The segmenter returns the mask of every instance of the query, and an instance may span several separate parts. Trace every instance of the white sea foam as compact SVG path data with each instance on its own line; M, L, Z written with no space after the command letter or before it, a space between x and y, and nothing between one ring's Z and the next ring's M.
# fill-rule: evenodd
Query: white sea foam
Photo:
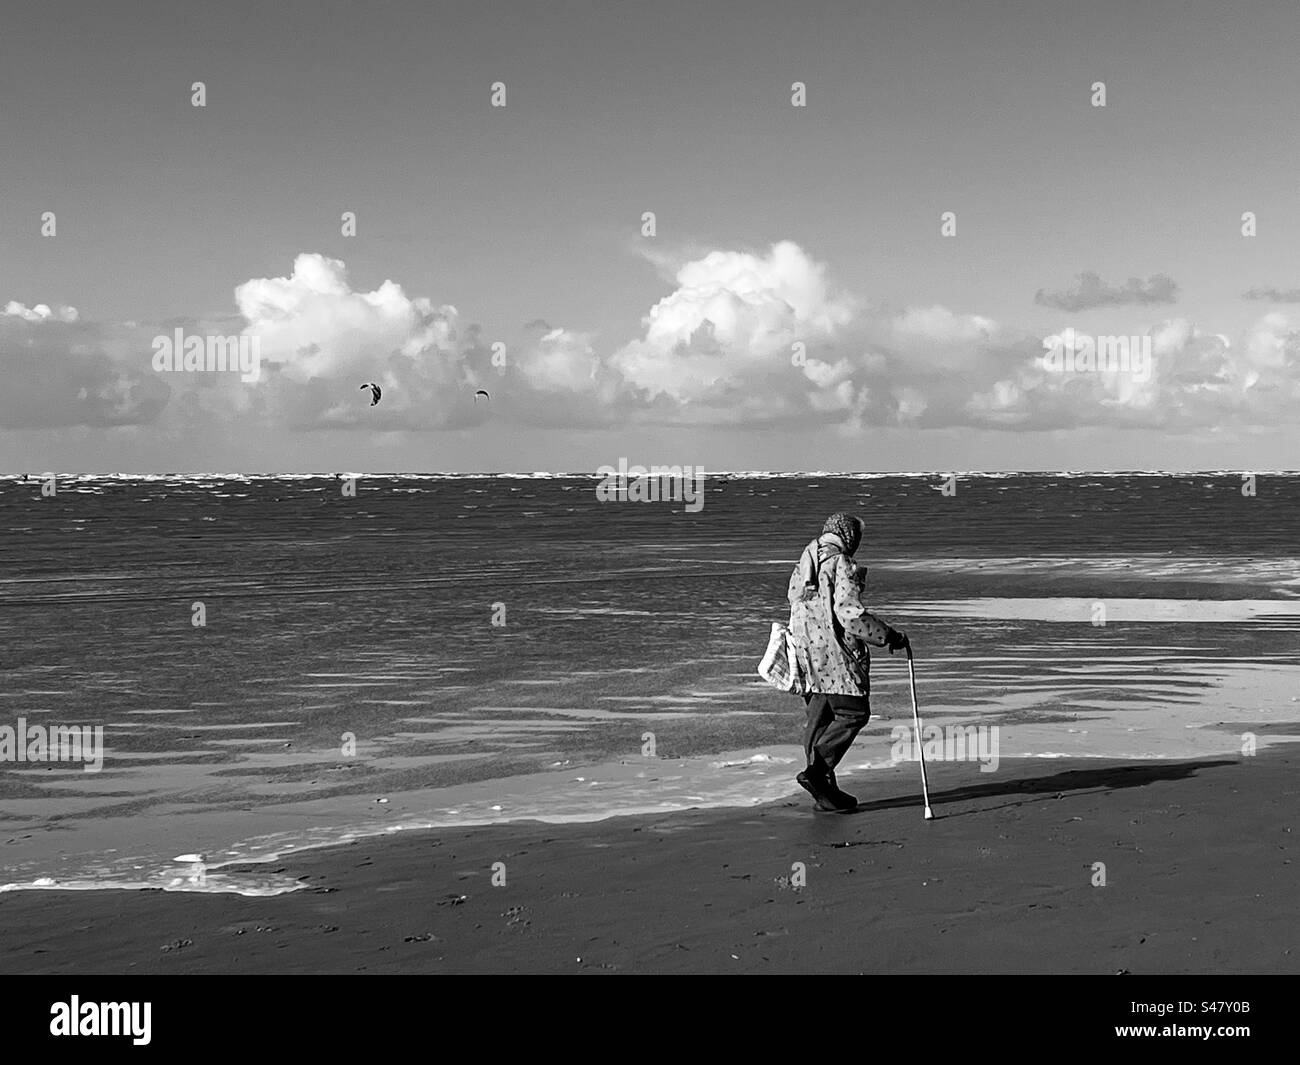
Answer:
M268 895L301 889L303 883L258 867L303 851L405 831L479 826L530 820L554 823L594 822L622 815L663 814L694 808L746 808L799 794L791 777L804 756L797 746L775 746L679 759L628 757L616 762L579 766L563 764L544 772L406 792L385 791L382 806L369 793L293 800L264 809L264 820L279 830L223 848L192 843L237 834L239 822L222 810L175 814L166 819L62 820L56 852L24 862L29 873L1 887L0 891L135 888ZM1250 731L1258 748L1300 740L1300 705L1292 701L1300 672L1295 665L1254 661L1219 670L1213 687L1191 686L1175 700L1119 689L1101 695L1091 684L1072 697L1055 686L1022 685L1001 693L982 692L977 706L929 701L923 670L919 681L925 725L999 725L1001 769L1006 775L1015 759L1104 758L1122 760L1181 760L1205 757L1241 757L1243 734ZM873 793L892 796L912 778L912 764L894 761L889 747L892 724L911 721L903 696L885 691L875 697L886 713L874 718L840 769L841 782L869 803ZM178 872L170 856L186 851L208 855L203 878ZM610 712L550 707L535 712L608 720ZM945 786L943 765L930 767L930 791L941 795ZM119 841L113 855L101 851L108 839ZM101 848L96 858L69 857ZM1068 720L1041 720L1045 712Z
M1239 600L1204 600L1145 598L1118 598L1106 596L1099 600L1067 597L1015 598L986 597L955 600L900 601L892 605L897 614L920 618L926 617L973 618L1042 621L1060 623L1091 624L1096 603L1101 602L1105 609L1104 623L1137 622L1163 622L1220 624L1248 622L1266 618L1300 618L1300 601L1275 599Z

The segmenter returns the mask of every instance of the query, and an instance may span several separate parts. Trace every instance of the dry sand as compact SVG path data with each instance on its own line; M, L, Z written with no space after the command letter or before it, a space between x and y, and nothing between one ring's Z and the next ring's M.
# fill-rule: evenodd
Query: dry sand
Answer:
M0 973L601 972L605 973L830 972L1300 973L1300 885L1294 860L1299 811L1296 747L1281 747L1253 756L1176 762L1004 761L996 773L981 774L975 764L932 765L934 822L923 822L914 783L898 775L841 781L865 801L854 815L815 814L805 795L760 807L619 818L584 824L523 823L483 828L414 832L303 853L277 864L310 886L303 891L267 898L137 891L31 891L0 895ZM791 885L796 862L806 866L806 886ZM505 863L505 886L491 886L496 862ZM1094 887L1095 863L1104 863L1106 885Z

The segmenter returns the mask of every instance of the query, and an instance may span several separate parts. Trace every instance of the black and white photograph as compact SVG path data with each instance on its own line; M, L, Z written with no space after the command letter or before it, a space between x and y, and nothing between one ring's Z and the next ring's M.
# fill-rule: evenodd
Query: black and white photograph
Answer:
M12 0L0 20L0 976L23 978L22 1029L47 1050L224 1043L234 1002L314 989L320 1025L344 994L434 1004L433 976L828 976L927 1028L965 999L1081 1048L1262 1045L1287 1019L1263 1004L1300 966L1300 274L1299 6L1292 0L548 0ZM303 1032L278 1022L268 1049L305 1049Z

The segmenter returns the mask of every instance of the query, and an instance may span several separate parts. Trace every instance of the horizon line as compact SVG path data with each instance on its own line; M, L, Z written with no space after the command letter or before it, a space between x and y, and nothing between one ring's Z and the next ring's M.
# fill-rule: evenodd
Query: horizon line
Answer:
M1022 476L1123 476L1300 475L1300 469L1280 469L1270 470L1239 468L1176 470L1154 469L1125 469L1089 470L1067 469L1043 470L923 470L901 471L836 470L707 470L702 467L682 466L683 470L697 468L705 476L738 478L749 477L881 477ZM136 478L159 477L199 477L212 478L247 477L270 478L283 477L316 478L360 477L452 477L475 478L513 477L524 478L602 478L608 475L590 471L501 470L497 471L226 471L175 470L162 472L86 471L47 471L37 473L25 471L0 473L0 479L38 479L51 476Z

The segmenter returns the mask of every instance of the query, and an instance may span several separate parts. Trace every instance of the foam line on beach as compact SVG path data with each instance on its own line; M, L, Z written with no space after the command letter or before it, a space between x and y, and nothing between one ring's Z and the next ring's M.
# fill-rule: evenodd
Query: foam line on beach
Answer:
M981 555L957 557L894 558L880 557L871 561L872 570L989 576L993 574L1098 577L1140 580L1239 583L1265 586L1279 596L1294 597L1300 582L1300 558L1293 556L1188 556L1172 557L1165 553L1147 555L1134 553L1097 556L1044 555L1016 556Z
M1091 624L1096 604L1100 601L1105 607L1104 624L1124 622L1241 623L1270 619L1300 618L1300 601L1267 599L1220 600L1106 597L1102 599L1061 597L1023 598L980 597L967 599L902 601L893 605L897 614L915 617L975 618Z
M163 855L198 850L193 841L235 837L240 822L225 810L176 813L163 824L118 817L110 826L102 819L61 823L57 851L22 863L30 877L0 886L0 890L147 888L266 895L297 890L305 885L258 867L299 852L399 832L494 825L523 821L554 823L593 822L624 815L667 814L701 808L745 808L800 795L791 777L804 756L797 746L774 746L669 760L637 757L590 767L557 762L545 772L387 794L381 806L367 793L302 799L270 807L265 816L281 830L215 849L200 882ZM1163 761L1210 755L1240 755L1243 730L1255 729L1258 748L1300 740L1300 707L1292 702L1297 673L1293 667L1263 666L1226 674L1211 695L1192 704L1153 704L1139 699L1081 700L1055 710L1059 719L1050 723L1020 718L1025 712L1045 709L1041 693L1021 692L989 700L978 708L940 703L923 707L927 727L998 723L1001 760L1082 758ZM895 729L910 727L910 715L875 718L841 772L841 783L869 796L878 773L914 773L915 767L893 751ZM931 788L943 788L945 767L942 760L930 766ZM119 856L103 853L104 839L120 838Z

